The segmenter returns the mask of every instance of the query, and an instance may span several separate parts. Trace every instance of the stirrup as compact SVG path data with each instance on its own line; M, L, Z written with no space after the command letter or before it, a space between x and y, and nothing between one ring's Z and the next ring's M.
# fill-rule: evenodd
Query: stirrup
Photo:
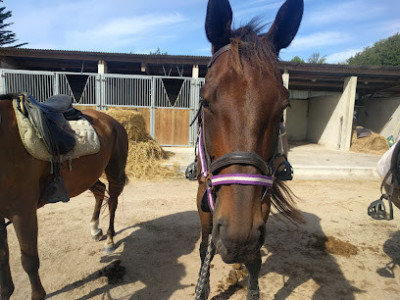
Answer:
M275 176L279 179L283 181L289 181L293 179L293 169L290 163L286 160L283 160L276 169ZM283 165L283 169L279 171L279 170Z
M391 200L385 197L385 195L381 195L380 199L374 201L369 205L368 210L368 215L377 220L392 220L393 218L393 206ZM384 199L388 200L389 204L389 215L387 214L386 207L383 201L383 199Z
M186 179L193 181L197 179L197 158L193 163L189 164L186 169L185 174Z

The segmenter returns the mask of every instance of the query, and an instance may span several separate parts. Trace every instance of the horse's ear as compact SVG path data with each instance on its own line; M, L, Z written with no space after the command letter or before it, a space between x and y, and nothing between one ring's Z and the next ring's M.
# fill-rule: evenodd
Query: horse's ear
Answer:
M267 34L264 36L273 46L276 53L279 54L280 50L289 46L296 34L298 30L302 18L304 5L303 0L286 0L286 2L282 5L277 14L276 18Z
M228 0L209 0L207 8L207 12L205 24L205 29L207 37L213 47L213 52L216 52L220 48L226 45L230 42L231 29L232 17L232 10L230 4Z

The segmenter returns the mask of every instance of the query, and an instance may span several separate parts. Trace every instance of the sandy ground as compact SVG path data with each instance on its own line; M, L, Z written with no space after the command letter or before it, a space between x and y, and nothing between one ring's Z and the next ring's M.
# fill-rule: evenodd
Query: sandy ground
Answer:
M89 222L94 202L89 192L83 194L67 203L48 205L39 210L39 248L41 264L40 274L49 299L193 299L200 262L198 251L199 241L199 222L195 205L196 183L180 179L160 181L132 181L126 188L120 199L116 220L116 242L118 247L115 253L107 255L102 252L103 242L92 241L89 232ZM262 299L399 299L400 291L400 213L395 209L395 219L391 221L376 221L366 214L369 203L379 197L379 181L293 181L289 185L302 200L298 205L307 220L307 225L297 227L274 215L270 217L267 226L267 239L263 248L263 260L260 283ZM243 279L235 288L225 283L232 266L223 263L217 255L212 264L210 299L245 299L246 291L241 286L247 282ZM30 288L26 274L22 270L19 258L19 250L13 228L9 226L10 261L16 290L12 299L30 299ZM126 272L122 283L109 284L100 271L119 259ZM327 240L350 243L358 253L349 256L329 253L320 242ZM105 232L108 224L108 214L106 209L102 215L101 224Z

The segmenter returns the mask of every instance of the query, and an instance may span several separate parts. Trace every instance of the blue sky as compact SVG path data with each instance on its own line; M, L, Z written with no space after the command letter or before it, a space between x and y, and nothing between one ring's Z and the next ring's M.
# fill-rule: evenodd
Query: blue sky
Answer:
M0 5L12 11L13 16L6 20L15 24L8 28L15 33L20 42L29 42L26 48L130 53L142 53L146 54L159 48L173 55L195 55L206 56L210 55L210 46L203 31L207 0L67 0L5 0ZM289 60L295 56L305 59L317 52L326 57L329 63L343 62L349 57L380 40L391 36L400 31L400 0L305 0L305 9L303 19L298 34L290 47L281 51L281 60ZM234 17L234 25L237 27L244 24L252 18L259 15L267 25L272 22L283 0L231 0Z

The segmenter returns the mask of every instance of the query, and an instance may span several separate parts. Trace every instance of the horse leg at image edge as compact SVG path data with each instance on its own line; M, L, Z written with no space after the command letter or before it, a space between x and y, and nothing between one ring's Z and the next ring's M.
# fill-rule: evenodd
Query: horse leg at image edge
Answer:
M259 251L258 253L254 260L250 262L245 263L248 273L248 287L247 300L258 300L260 297L259 287L258 282L258 278L261 267L262 260L261 259L261 254Z
M105 184L98 180L90 189L90 190L93 194L96 200L94 209L91 221L90 220L90 225L91 235L93 239L98 241L102 239L103 233L101 228L98 228L99 224L99 217L103 201L104 200L106 187Z
M9 252L7 236L7 231L4 218L1 218L0 221L0 299L9 299L13 293L15 288L12 279L9 262Z
M16 215L12 220L20 246L21 252L21 259L22 265L30 280L32 291L32 300L41 300L45 298L46 293L41 283L38 271L39 267L39 262L37 242L38 229L36 207L31 211L25 211L23 215Z

